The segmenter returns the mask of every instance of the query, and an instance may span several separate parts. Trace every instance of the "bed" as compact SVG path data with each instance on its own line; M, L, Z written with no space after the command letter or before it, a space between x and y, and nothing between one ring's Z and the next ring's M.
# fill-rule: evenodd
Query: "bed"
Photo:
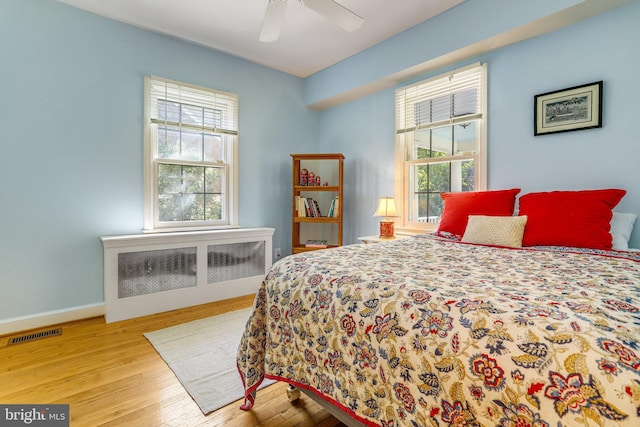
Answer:
M252 408L256 389L265 377L290 383L337 409L355 423L374 426L640 426L640 252L555 245L508 246L503 244L471 242L466 238L476 211L464 212L463 234L444 231L376 244L359 244L289 256L272 265L261 286L238 351L238 367L246 391L243 410ZM520 216L532 221L521 228L520 242L540 237L526 234L529 224L536 231L536 215L524 195L520 200ZM590 221L588 237L597 233ZM609 203L608 220L615 203ZM553 229L547 218L546 230Z

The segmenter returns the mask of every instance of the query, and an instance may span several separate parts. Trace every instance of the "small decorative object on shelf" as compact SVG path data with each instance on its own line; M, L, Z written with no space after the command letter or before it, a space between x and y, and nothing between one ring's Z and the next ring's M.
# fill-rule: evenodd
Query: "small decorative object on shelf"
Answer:
M376 217L385 217L380 222L380 238L394 238L394 221L389 218L399 217L393 197L386 196L379 199L379 204L373 216Z
M315 184L315 173L313 172L309 172L308 177L308 185L310 186L314 186Z
M298 185L305 186L308 184L308 170L306 169L301 169L300 174L300 184Z
M318 174L316 177L316 180L315 184L316 186L320 186L321 184L321 178Z

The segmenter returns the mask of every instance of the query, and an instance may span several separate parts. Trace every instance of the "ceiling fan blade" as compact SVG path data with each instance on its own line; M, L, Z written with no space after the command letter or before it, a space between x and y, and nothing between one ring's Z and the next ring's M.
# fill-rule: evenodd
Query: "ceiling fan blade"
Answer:
M335 23L337 25L347 31L351 32L356 30L361 27L364 22L364 19L348 9L332 0L301 0L306 6Z
M265 15L261 32L259 39L262 42L271 42L277 40L279 37L283 22L284 15L287 4L287 0L269 0L269 1Z

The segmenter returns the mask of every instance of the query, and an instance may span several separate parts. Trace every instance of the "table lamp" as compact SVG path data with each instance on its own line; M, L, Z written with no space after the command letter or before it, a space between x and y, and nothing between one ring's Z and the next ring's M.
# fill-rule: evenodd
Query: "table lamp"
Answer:
M386 196L379 199L378 206L373 216L376 217L384 217L380 222L380 238L386 238L391 239L395 238L394 233L394 221L390 218L399 216L396 207L395 202L393 197Z

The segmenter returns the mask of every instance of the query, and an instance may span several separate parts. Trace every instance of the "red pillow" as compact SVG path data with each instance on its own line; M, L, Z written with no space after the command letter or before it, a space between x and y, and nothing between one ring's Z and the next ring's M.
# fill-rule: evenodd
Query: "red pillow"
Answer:
M610 250L612 246L612 238L610 232L610 221L612 217L612 210L626 193L624 189L604 189L600 190L560 191L533 193L526 194L519 198L519 215L526 215L528 219L523 236L523 246L564 246Z
M441 193L441 197L444 202L444 206L438 229L436 233L442 235L445 233L450 233L460 238L463 236L467 225L469 215L502 216L509 216L513 215L516 196L521 190L518 187L513 189L502 190L467 192L449 192Z

